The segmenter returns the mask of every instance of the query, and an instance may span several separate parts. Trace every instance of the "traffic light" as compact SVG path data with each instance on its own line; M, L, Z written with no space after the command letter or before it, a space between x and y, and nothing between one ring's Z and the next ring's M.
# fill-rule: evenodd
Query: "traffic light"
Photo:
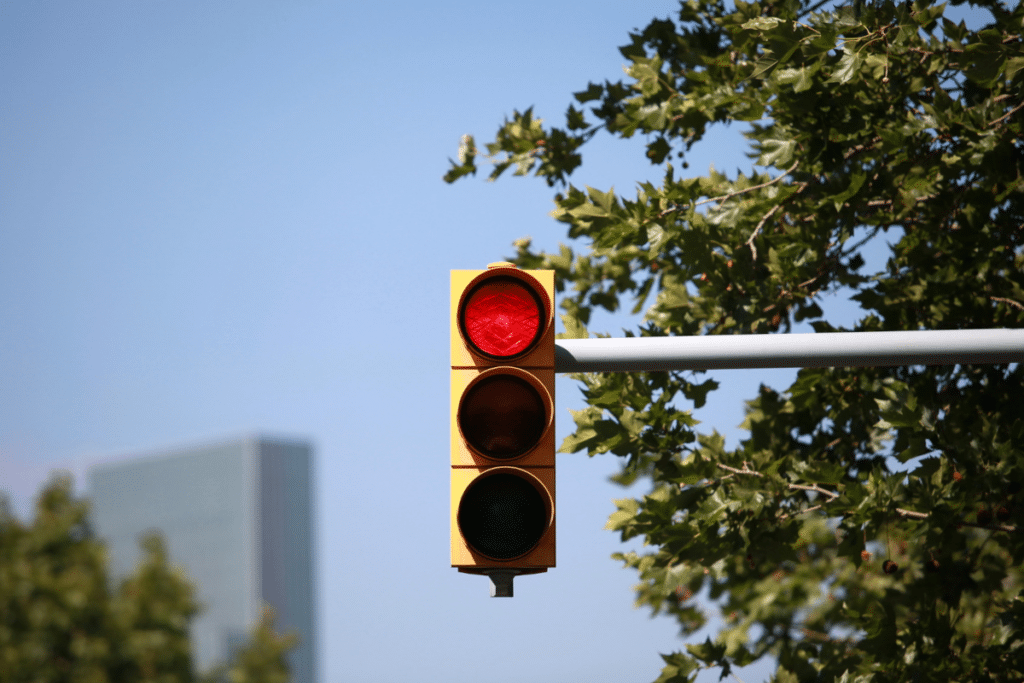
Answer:
M512 597L512 579L515 575L544 572L555 564L554 327L553 323L554 271L521 271L509 262L491 263L486 270L451 270L451 564L462 572L490 575L493 596Z

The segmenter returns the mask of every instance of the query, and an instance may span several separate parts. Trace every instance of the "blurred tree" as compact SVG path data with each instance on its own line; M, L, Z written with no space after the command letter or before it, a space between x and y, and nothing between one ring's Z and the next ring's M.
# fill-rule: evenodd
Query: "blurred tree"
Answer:
M233 683L282 683L289 678L284 654L294 645L294 636L283 637L273 633L271 612L265 613L250 642L235 654L233 661L202 677L194 671L188 634L189 624L199 610L192 587L179 568L169 566L161 537L152 534L141 542L146 555L135 572L112 590L107 571L105 546L93 536L88 523L88 504L73 497L70 477L54 478L40 493L32 525L22 524L11 512L6 501L0 496L0 682L53 683L64 681L95 683L226 681Z
M984 26L973 29L944 17L946 5L926 0L885 0L842 6L826 0L685 0L676 20L654 20L622 47L628 81L592 84L574 97L590 111L569 106L564 127L547 127L528 109L507 119L484 152L466 135L445 180L475 173L480 157L493 163L492 180L511 167L517 176L533 172L558 189L553 214L586 249L536 254L527 239L516 242L518 266L555 269L568 336L582 336L595 306L613 311L631 297L641 336L772 333L804 320L817 332L839 331L825 295L846 293L864 309L855 331L1024 327L1024 141L1020 134L1024 98L1024 5L982 0L971 3ZM700 407L716 383L686 372L577 374L588 408L573 414L578 429L563 442L562 451L620 455L622 484L649 477L650 494L620 501L608 524L626 539L642 536L651 552L616 555L639 573L638 603L673 617L686 637L717 615L722 625L715 638L666 656L661 681L693 681L700 668L720 666L722 675L770 654L778 660L777 681L1020 681L1024 675L1024 603L1021 592L1024 455L1024 368L1013 365L800 370L793 385L781 391L764 386L748 404L747 438L731 451L717 432L699 433L684 400ZM646 156L665 171L662 183L640 183L634 197L568 184L586 142L601 130L621 138L646 135ZM747 173L680 178L676 166L712 125L744 122L754 167ZM890 251L882 272L863 272L865 244ZM704 589L713 612L711 616L693 600Z

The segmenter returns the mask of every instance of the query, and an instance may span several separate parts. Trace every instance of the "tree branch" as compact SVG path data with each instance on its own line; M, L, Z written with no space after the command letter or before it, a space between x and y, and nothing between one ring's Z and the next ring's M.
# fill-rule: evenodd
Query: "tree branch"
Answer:
M1021 310L1024 310L1024 305L1014 300L1008 298L991 296L990 295L989 299L994 301L1006 303L1011 305Z
M757 250L753 243L756 238L767 221L783 204L786 201L784 200L773 207L768 213L763 216L746 242L751 251L753 260L757 261ZM800 193L807 187L807 183L801 183L798 190L793 196Z
M832 500L839 497L839 494L834 492L823 489L816 485L805 485L789 483L788 488L795 490L804 490L813 491L828 496ZM743 469L738 469L719 463L716 465L721 469L737 474L742 474L755 476L761 478L765 476L761 473L748 468L748 463L744 462Z
M753 243L754 240L758 235L768 219L781 208L782 204L776 204L769 212L763 216L746 242L746 245L750 248L752 255L752 260L757 261L757 250Z
M722 196L707 198L694 203L693 206L697 206L716 201L723 203L727 200L735 196L767 187L781 180L786 176L793 172L799 165L799 159L788 169L775 178L760 184L739 190L734 191Z
M721 479L723 480L735 475L748 475L763 478L765 474L749 469L748 462L743 462L743 469L739 469L719 463L717 463L718 468L733 473ZM840 494L821 488L817 485L807 485L788 483L787 487L792 490L804 490L813 491L828 496L830 502L840 497ZM958 526L967 526L984 529L1002 531L1013 533L1017 532L1017 527L1009 525L993 524L985 525L967 522L958 522ZM929 518L929 514L896 507L897 514L902 518L925 520ZM821 504L794 513L782 515L779 519L786 519L797 514L801 514L822 508Z
M721 204L732 197L767 187L781 180L798 167L800 161L797 161L788 169L775 178L760 184L734 191L724 195L703 199L692 204L693 207L717 201ZM679 205L673 204L659 213L657 217L660 219L671 213L681 210L683 207ZM755 235L767 218L766 216L755 231ZM769 216L775 212L780 206L776 206L768 215ZM801 188L806 187L806 183ZM756 261L756 249L755 251L755 259Z
M1018 531L1016 526L997 524L988 524L986 525L962 521L957 522L958 527L963 526L967 526L981 529L1003 531L1013 533ZM928 518L929 514L904 509L900 508L896 508L897 514L901 517L906 517L923 520Z
M1023 102L1001 117L986 125L991 126L997 125L1024 107L1024 102Z

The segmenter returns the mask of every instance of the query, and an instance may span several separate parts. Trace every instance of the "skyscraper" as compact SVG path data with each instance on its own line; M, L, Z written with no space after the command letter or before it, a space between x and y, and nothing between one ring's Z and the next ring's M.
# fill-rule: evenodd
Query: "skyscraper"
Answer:
M195 585L204 610L193 622L191 636L196 664L201 670L226 661L234 648L247 641L250 630L259 619L264 603L275 610L277 631L296 630L300 640L289 660L295 683L315 683L316 640L314 631L311 448L308 443L252 437L235 441L156 454L139 459L95 466L89 470L88 485L92 506L92 520L98 535L108 544L112 574L117 578L132 573L140 559L139 539L146 531L159 530L165 541L170 561L183 567Z

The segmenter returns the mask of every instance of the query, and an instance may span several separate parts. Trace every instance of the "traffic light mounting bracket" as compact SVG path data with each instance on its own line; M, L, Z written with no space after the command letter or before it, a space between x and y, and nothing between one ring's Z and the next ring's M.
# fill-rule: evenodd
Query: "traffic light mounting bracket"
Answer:
M491 586L490 597L514 597L513 588L513 580L515 576L520 575L533 574L546 572L547 568L529 569L490 569L476 570L463 568L459 568L459 572L466 573L487 575L491 582Z

